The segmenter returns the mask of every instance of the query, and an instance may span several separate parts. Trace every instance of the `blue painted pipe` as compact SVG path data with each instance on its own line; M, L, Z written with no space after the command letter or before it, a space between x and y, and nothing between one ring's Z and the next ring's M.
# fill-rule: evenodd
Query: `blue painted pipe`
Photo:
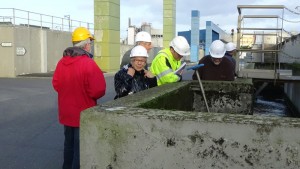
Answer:
M200 64L187 68L187 70L196 70L201 67L205 65L203 64Z

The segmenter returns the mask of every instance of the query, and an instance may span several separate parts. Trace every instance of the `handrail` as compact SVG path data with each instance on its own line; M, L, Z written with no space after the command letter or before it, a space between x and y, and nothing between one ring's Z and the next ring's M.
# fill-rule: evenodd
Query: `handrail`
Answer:
M14 26L38 27L42 29L58 30L63 31L72 32L76 27L83 26L87 28L92 32L90 33L94 33L94 24L92 23L76 20L70 18L70 15L65 15L65 17L60 17L48 15L24 10L20 9L12 8L0 8L0 24L1 22L5 23L10 22Z
M241 13L241 9L245 8L246 9L283 9L286 7L283 5L239 5L237 6L238 12L240 15Z

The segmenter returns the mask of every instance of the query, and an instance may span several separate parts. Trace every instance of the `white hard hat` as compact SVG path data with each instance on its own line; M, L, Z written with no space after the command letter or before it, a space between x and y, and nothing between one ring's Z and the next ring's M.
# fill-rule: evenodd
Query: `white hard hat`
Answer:
M214 58L222 58L226 52L225 45L222 41L218 40L214 40L216 41L213 41L210 47L209 51L210 55Z
M148 54L146 48L142 46L138 45L139 46L135 46L131 51L130 57L148 57Z
M226 51L231 51L236 50L236 45L234 44L235 43L229 42L225 45Z
M182 56L186 56L190 55L190 47L186 39L182 36L177 36L170 42L169 46L173 47L173 48L178 54Z
M151 36L148 32L142 31L140 32L138 32L135 39L135 42L152 42L151 37Z

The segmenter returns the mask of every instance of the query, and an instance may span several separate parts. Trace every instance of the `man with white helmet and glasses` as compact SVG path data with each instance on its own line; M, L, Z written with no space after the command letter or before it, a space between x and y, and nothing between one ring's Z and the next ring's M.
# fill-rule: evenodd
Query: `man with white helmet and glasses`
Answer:
M212 42L212 43L209 50L210 55L208 55L204 57L200 60L198 64L204 64L204 66L196 70L197 72L198 70L201 79L203 80L207 80L228 81L233 81L234 79L234 71L233 62L224 56L226 51L225 45L222 41L218 40L216 40ZM193 75L193 80L197 80L197 76L195 71Z
M176 82L181 81L182 77L182 75L181 77L182 71L180 71L177 73L174 72L181 66L181 59L185 56L191 55L190 54L190 47L186 39L182 36L176 36L170 43L169 47L162 50L158 52L158 53L152 62L150 69L150 70L156 77L158 86L163 84Z
M115 99L123 97L149 88L157 86L156 77L149 71L144 69L145 66L147 62L148 55L147 51L144 47L139 45L139 46L134 47L131 51L130 58L130 64L128 64L126 68L124 67L115 74L114 81L115 88L116 94Z
M148 32L142 31L140 32L138 32L135 38L136 46L139 45L145 47L145 48L147 51L148 54L149 52L152 48L152 41L151 36ZM130 61L130 57L131 49L127 51L123 56L122 61L120 66L120 70L124 65L127 65ZM145 69L147 69L147 63L145 66Z

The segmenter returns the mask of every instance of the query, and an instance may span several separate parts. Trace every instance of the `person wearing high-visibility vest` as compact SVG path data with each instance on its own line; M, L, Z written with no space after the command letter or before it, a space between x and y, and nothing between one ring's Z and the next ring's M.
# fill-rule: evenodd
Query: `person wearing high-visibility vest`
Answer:
M190 54L190 47L186 39L182 36L176 36L170 43L169 48L166 48L158 52L158 53L152 62L150 69L151 72L156 76L157 80L157 85L159 86L164 84L176 82L181 81L182 77L182 70L178 73L174 73L174 71L178 69L181 65L181 59L185 56L191 55Z

